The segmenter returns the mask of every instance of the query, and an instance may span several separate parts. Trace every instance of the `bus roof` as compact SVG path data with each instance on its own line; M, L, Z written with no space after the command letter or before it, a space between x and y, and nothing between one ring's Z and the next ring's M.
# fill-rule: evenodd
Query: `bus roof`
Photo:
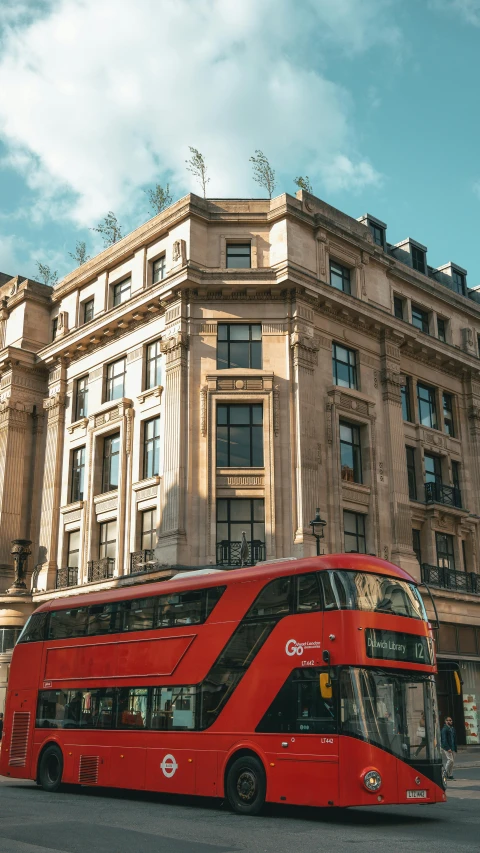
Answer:
M221 586L308 572L332 569L341 569L362 571L394 577L416 584L415 579L398 566L373 556L355 553L347 554L343 553L275 562L271 562L237 570L214 571L201 577L192 570L192 577L188 571L168 580L130 586L74 595L59 599L53 599L39 606L35 612L50 610L69 609L112 601L118 601L155 596L172 593L182 590Z

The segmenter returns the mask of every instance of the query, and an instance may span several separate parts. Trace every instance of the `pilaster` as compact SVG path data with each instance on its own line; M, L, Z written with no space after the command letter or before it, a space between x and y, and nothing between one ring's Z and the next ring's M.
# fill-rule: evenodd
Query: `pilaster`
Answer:
M308 556L314 553L315 544L309 526L319 500L319 479L318 475L319 453L317 426L315 371L318 365L318 356L319 344L314 336L313 327L314 314L312 308L298 301L295 306L293 321L293 329L290 339L290 345L292 364L293 422L295 485L295 496L294 545L297 556Z
M27 519L23 518L22 510L25 486L25 462L29 456L27 444L29 437L28 433L31 416L28 405L9 401L0 404L0 564L12 565L11 550L11 540L24 535L27 531Z
M164 438L164 469L161 498L160 528L155 554L156 558L160 563L174 565L185 562L187 558L185 520L186 474L188 391L188 352L189 342L186 330L186 303L182 298L174 303L170 303L166 312L165 336L160 347L165 356L165 382L164 399L165 403Z
M39 588L47 589L54 585L54 577L57 567L57 551L59 530L62 476L62 464L65 423L66 395L66 369L64 364L60 364L51 371L49 378L49 395L43 402L43 407L46 413L46 436L40 520L38 564L41 564L38 584Z
M419 579L419 566L412 547L412 522L409 497L405 449L405 441L401 397L402 375L400 371L400 339L383 334L381 342L381 382L384 413L384 436L388 476L388 490L390 498L390 508L392 539L390 560Z

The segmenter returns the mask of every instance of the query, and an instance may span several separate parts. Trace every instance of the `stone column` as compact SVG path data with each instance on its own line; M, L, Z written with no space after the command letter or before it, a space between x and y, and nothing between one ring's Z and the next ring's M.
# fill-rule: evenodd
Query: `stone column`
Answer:
M296 515L294 540L295 554L299 556L308 556L316 553L316 545L309 526L320 500L318 470L318 442L317 425L318 413L315 406L315 369L318 364L318 344L313 335L313 328L302 328L305 324L300 320L295 320L290 342L292 357L293 395L293 425L295 480L295 511ZM295 313L297 319L303 314L313 323L313 310L298 304Z
M28 457L29 422L31 418L27 405L8 401L0 405L0 564L12 565L11 552L11 541L27 533L29 520L23 517L22 508L24 500L25 482L25 461Z
M385 421L384 438L386 452L388 481L388 490L390 498L391 536L391 561L403 568L418 579L420 578L419 565L412 548L412 523L409 499L405 444L401 399L402 374L400 372L400 359L399 340L389 338L385 332L381 341L381 379Z
M162 490L160 527L155 556L160 563L174 565L187 562L185 520L186 490L186 463L187 443L186 439L188 402L188 336L182 331L175 331L173 335L162 342L162 351L165 355L166 361L164 396L164 464ZM174 312L176 308L171 308L167 313L167 319L170 312ZM180 319L180 305L178 305L178 315Z
M57 565L57 552L60 517L60 508L62 477L62 462L65 426L66 395L64 390L57 391L42 402L47 415L44 472L43 477L39 540L39 554L38 563L41 563L40 578L38 584L40 589L54 588Z

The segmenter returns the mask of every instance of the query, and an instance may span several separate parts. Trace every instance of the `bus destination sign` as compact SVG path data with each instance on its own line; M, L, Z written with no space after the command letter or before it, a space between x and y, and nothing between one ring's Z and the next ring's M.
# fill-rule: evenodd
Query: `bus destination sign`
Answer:
M432 665L433 659L431 644L427 637L385 630L373 629L365 629L365 636L367 657L388 660L401 661Z

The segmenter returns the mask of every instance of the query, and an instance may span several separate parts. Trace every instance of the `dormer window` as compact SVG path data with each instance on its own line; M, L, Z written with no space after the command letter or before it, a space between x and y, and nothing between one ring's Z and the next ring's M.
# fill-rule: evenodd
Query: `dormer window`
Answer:
M455 292L461 295L465 295L465 275L455 270L452 270L452 274L453 288Z
M377 245L383 248L385 244L385 229L374 222L370 221L369 223L369 227L373 237L373 242Z
M412 245L411 247L412 265L414 269L424 274L426 271L426 267L425 252L417 247Z

